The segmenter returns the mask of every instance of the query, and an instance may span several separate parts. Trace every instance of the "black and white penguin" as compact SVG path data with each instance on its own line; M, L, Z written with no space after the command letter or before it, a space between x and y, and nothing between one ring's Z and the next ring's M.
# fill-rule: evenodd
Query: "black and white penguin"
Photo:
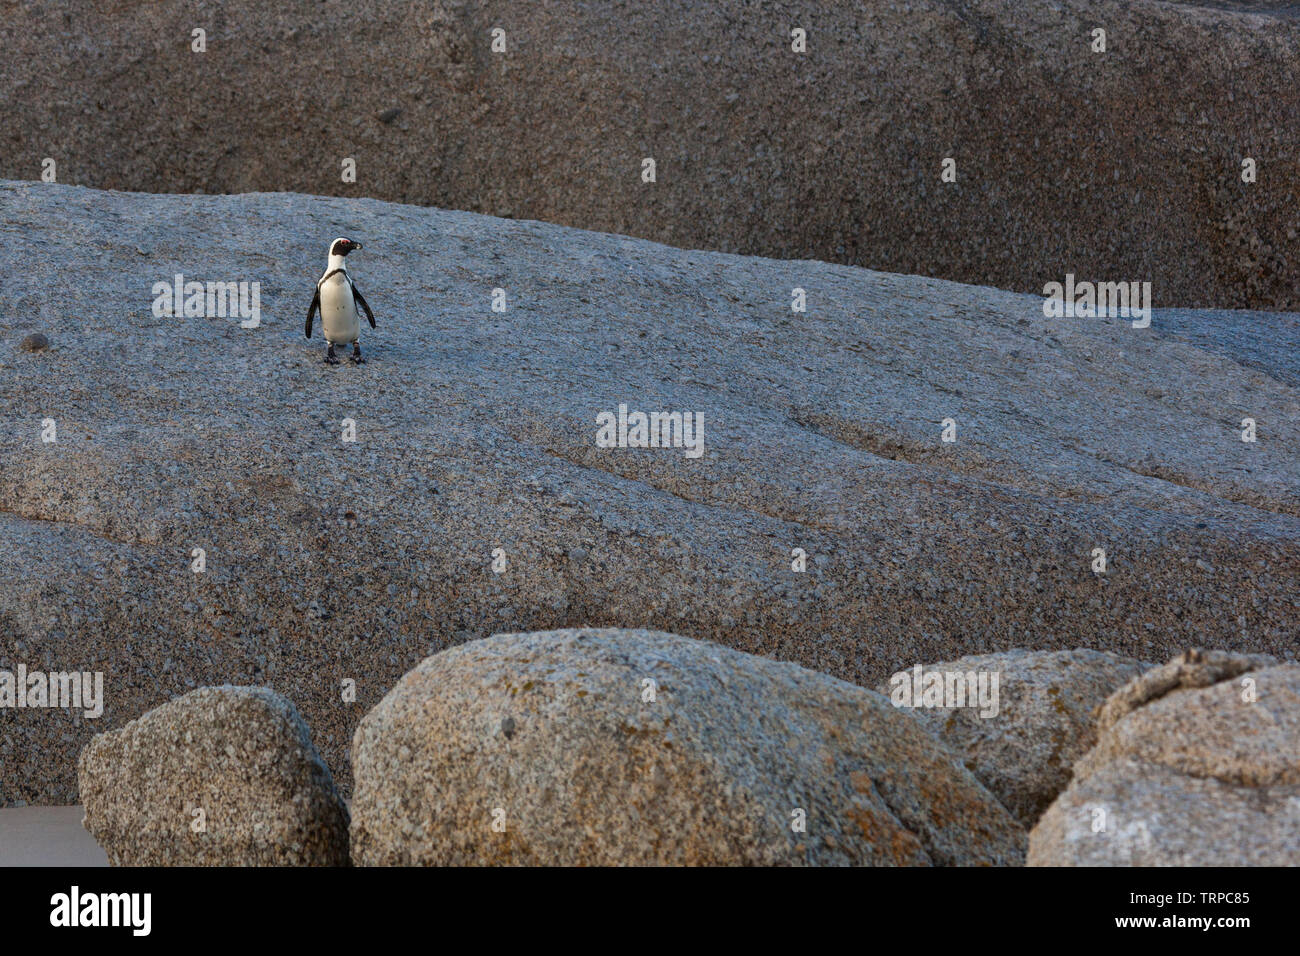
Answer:
M346 268L345 257L351 252L362 248L361 244L341 236L331 243L326 270L316 285L316 290L306 320L305 335L311 339L315 314L319 308L323 333L327 341L326 363L338 364L339 360L334 351L335 344L353 344L352 362L364 363L359 345L360 312L364 311L371 327L376 327L373 313Z

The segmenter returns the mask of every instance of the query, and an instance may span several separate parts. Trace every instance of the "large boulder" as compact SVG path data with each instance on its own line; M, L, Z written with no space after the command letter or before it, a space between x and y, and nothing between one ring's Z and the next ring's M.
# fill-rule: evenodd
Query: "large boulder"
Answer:
M1249 671L1269 667L1279 662L1269 654L1250 654L1192 648L1165 664L1147 669L1107 698L1098 715L1098 725L1107 732L1128 715L1152 702L1185 689L1206 688L1231 679Z
M1069 781L1074 763L1096 742L1096 712L1112 693L1148 668L1142 662L1117 654L1083 649L1049 652L1017 650L963 657L953 661L922 666L920 676L935 674L947 684L950 673L960 681L962 688L981 686L970 680L970 674L993 690L994 707L982 707L974 696L957 706L929 706L915 694L915 672L902 671L877 688L915 716L1027 827L1031 827Z
M118 730L95 736L82 752L78 764L80 795L85 807L84 825L108 854L110 864L124 866L346 865L348 861L348 813L326 766L312 744L307 726L289 701L267 688L222 686L201 688L147 713Z
M1097 745L1076 765L1074 779L1031 832L1030 865L1109 865L1192 866L1295 865L1300 863L1300 663L1276 664L1259 657L1193 653L1133 682L1108 702Z
M749 0L678 3L487 0L355 0L351 2L228 0L198 14L187 0L133 4L129 18L34 0L8 0L0 32L7 58L0 74L0 178L38 179L55 159L59 181L122 190L223 193L287 191L382 198L631 234L684 247L838 262L1035 292L1070 273L1092 281L1150 280L1160 304L1300 308L1300 257L1292 255L1299 193L1288 158L1300 152L1300 90L1294 80L1300 25L1288 4L1225 0L1178 5L1152 0L920 0L797 5ZM336 56L340 36L347 36L347 57L336 72L319 67ZM655 183L640 181L645 157L658 161ZM191 31L205 29L206 52L193 50ZM795 28L806 31L806 53L793 50ZM941 181L946 158L954 161L955 182ZM505 51L491 51L496 27L504 32ZM340 175L348 158L357 163L354 182ZM1253 181L1242 181L1247 157L1257 164Z
M1249 360L1122 321L1045 320L1036 300L996 290L830 265L686 252L618 236L377 202L293 195L155 196L0 182L0 218L9 255L26 264L0 281L0 372L0 407L12 410L0 447L0 663L107 674L101 718L0 707L0 804L75 801L75 755L88 739L200 685L275 685L297 704L343 788L349 786L347 746L358 721L406 671L435 650L494 633L599 625L653 627L796 663L869 688L910 663L1007 648L1093 648L1159 661L1195 642L1277 654L1294 642L1300 591L1300 392L1285 384L1296 355L1284 323L1223 314L1201 320L1249 343ZM379 322L362 333L369 365L326 368L320 338L303 339L303 320L329 239L347 232L365 244L349 263ZM154 315L152 291L185 282L260 282L260 323ZM703 450L599 446L597 415L690 411L703 420ZM32 354L15 346L38 329L58 347ZM1241 442L1238 422L1257 418L1259 442ZM793 288L807 290L810 313L791 313ZM506 313L490 308L496 287L508 290ZM954 419L957 441L942 442L943 419ZM1106 550L1106 572L1092 571L1095 548Z
M671 634L637 630L570 630L528 634L502 634L433 655L408 674L362 721L353 740L352 861L364 865L546 864L808 864L1012 864L1021 861L1023 832L1001 805L911 718L898 712L880 695L821 674Z

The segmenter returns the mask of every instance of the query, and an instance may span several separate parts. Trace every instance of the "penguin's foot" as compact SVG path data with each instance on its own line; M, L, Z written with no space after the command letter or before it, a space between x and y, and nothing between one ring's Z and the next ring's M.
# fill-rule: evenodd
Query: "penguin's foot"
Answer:
M326 364L336 365L341 363L335 352L333 343L328 344L327 354L325 360Z
M362 364L366 361L363 357L358 343L354 343L354 350L351 359L354 364Z

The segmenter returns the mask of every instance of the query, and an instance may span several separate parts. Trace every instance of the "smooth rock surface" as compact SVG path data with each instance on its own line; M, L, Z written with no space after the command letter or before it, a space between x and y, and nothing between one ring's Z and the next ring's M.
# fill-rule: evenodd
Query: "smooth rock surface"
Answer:
M153 196L27 183L0 185L0 233L19 269L0 282L0 342L43 329L59 346L38 356L0 347L0 668L104 672L105 712L97 721L63 709L0 709L0 804L76 802L75 756L87 740L191 689L216 683L269 684L296 702L345 794L356 723L405 672L433 651L493 633L584 626L651 626L805 666L868 687L913 664L1005 649L1097 649L1154 661L1196 644L1293 657L1300 610L1300 390L1285 381L1288 347L1259 322L1249 366L1217 342L1113 320L1045 319L1036 297L814 262L783 262L677 250L636 239L371 201L289 195ZM366 247L348 261L379 322L361 334L368 365L325 367L321 339L304 340L303 321L330 239L347 233ZM235 318L155 317L152 304L178 273L193 282L259 282L260 326L245 330ZM598 448L596 416L631 411L702 415L703 455L678 448ZM1240 441L1240 420L1257 419L1259 442ZM791 312L791 289L807 290L808 312ZM506 291L507 312L491 311L493 288ZM1092 572L1095 548L1106 550L1107 572ZM955 421L957 442L940 440L946 418ZM355 422L357 442L343 442L344 418Z
M84 810L80 805L49 807L20 807L0 808L0 869L11 867L108 867L107 855L83 826Z
M988 792L907 715L898 713L881 695L811 671L673 635L641 630L572 630L496 636L432 655L407 675L360 724L353 741L355 790L351 837L353 861L359 865L450 865L483 864L600 865L694 864L711 865L1006 865L1020 862L1024 832Z
M1096 710L1118 689L1150 666L1118 654L1088 650L1036 652L1019 649L993 654L968 656L954 661L923 665L921 673L984 675L991 689L991 675L997 675L996 707L985 712L979 705L936 707L914 706L912 671L902 672L907 694L900 709L913 714L1007 807L1021 824L1030 828L1069 782L1074 763L1096 743ZM891 699L900 686L886 682L876 688Z
M1300 664L1263 665L1249 670L1225 669L1219 683L1178 685L1132 709L1101 733L1096 747L1076 764L1074 780L1031 832L1029 865L1199 866L1300 865ZM1128 700L1134 697L1132 685L1120 693ZM1137 683L1153 686L1146 674ZM1105 828L1093 829L1100 818Z
M348 812L310 738L310 732L291 703L265 687L202 687L146 714L117 731L94 736L78 760L79 789L85 805L85 827L107 853L111 866L143 866L348 865Z
M1300 309L1300 258L1293 255L1300 186L1289 158L1300 153L1300 90L1294 80L1300 37L1294 6L1261 3L1173 4L1151 0L943 0L795 5L768 0L549 0L355 0L346 4L229 0L200 13L181 0L137 5L126 18L92 7L69 10L37 0L9 1L0 28L6 63L0 86L8 120L0 129L0 178L39 179L54 158L60 183L157 192L292 191L375 197L635 235L684 247L832 261L1040 293L1048 280L1151 281L1157 305ZM656 160L656 182L641 182L643 159ZM792 51L794 28L807 31L807 52ZM206 52L191 49L194 28L206 29ZM506 52L492 53L493 29L504 30ZM347 62L334 68L340 36L347 38ZM1255 182L1242 182L1245 158L1256 161ZM1106 30L1106 52L1094 52L1094 29ZM948 158L956 162L956 182L940 180ZM355 182L343 181L343 160L355 160Z

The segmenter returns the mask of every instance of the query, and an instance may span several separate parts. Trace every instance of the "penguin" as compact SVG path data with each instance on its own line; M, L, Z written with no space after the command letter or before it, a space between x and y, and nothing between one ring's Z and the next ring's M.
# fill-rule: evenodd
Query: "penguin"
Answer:
M334 240L330 247L326 271L317 283L315 293L306 319L305 334L310 339L312 335L314 316L319 308L323 333L328 345L325 361L330 364L340 364L334 350L335 344L352 343L354 351L351 359L356 365L364 362L359 345L360 312L364 311L372 329L376 327L373 313L346 268L345 257L353 251L362 249L362 245L343 236Z

